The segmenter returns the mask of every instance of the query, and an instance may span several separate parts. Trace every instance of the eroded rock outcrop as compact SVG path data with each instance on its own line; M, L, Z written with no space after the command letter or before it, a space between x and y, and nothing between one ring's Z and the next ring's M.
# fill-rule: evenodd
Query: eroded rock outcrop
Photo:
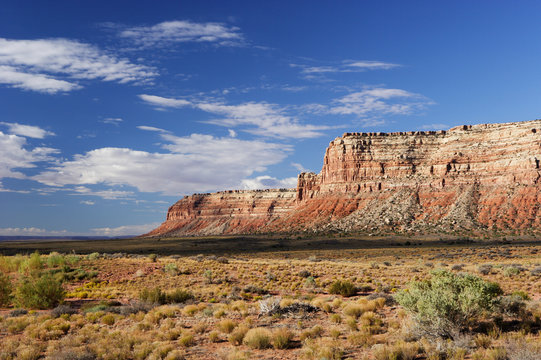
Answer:
M383 133L347 133L330 142L325 154L321 173L300 173L296 189L252 191L232 191L186 196L170 208L165 222L148 236L180 235L231 234L312 231L352 231L433 232L459 230L536 232L541 226L541 168L541 120L526 122L459 126L446 131Z

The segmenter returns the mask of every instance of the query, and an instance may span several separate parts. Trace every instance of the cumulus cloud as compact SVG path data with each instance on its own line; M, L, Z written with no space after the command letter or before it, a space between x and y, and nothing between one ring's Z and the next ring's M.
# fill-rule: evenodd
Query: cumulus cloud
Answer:
M334 100L333 105L328 109L331 114L351 115L356 115L360 117L388 115L407 115L423 109L434 102L421 95L413 93L400 89L378 88L371 88L349 94L341 98Z
M219 138L208 135L194 134L184 137L179 137L166 133L160 133L161 138L167 142L162 146L168 152L154 153L124 148L101 148L77 155L71 160L61 162L31 178L46 185L53 186L105 184L110 186L121 185L132 186L143 192L159 192L169 195L175 195L211 191L240 186L242 180L257 172L265 171L267 166L281 162L293 148L291 146L254 140L249 141L228 137ZM83 188L80 193L89 195Z
M31 90L40 92L53 94L59 92L67 92L73 90L79 89L82 87L77 84L62 80L56 79L44 74L28 73L24 72L22 69L11 66L0 65L0 83L9 85L16 88L27 90Z
M82 87L76 80L99 79L103 81L113 81L121 83L138 82L145 82L158 75L155 69L147 66L134 64L127 60L105 52L94 46L73 40L59 39L15 40L0 38L0 83L23 89L53 94L60 92L65 92L78 89Z
M41 139L45 138L47 136L54 136L54 133L43 129L37 126L26 125L15 123L0 122L0 124L8 127L8 132L11 134L18 135L26 137Z
M145 26L133 27L122 30L119 34L120 37L128 39L137 45L143 47L158 47L169 46L172 44L189 42L210 43L222 46L237 46L243 44L244 40L239 28L222 23L209 22L203 23L188 21L176 20L178 21L167 21L151 26Z
M288 178L280 179L266 175L258 176L259 177L243 179L241 183L243 189L253 190L258 189L268 189L291 188L295 188L297 185L297 177L292 177Z
M298 119L294 116L287 114L285 110L276 105L263 102L251 102L234 105L230 105L218 102L191 102L186 100L166 98L152 95L139 95L140 98L147 103L161 107L171 107L175 108L188 107L195 108L213 114L219 115L224 117L207 121L207 123L227 127L234 127L243 126L248 128L242 129L249 133L264 136L287 138L311 138L323 135L322 130L327 130L334 127L322 125L301 124Z
M0 179L5 178L14 178L23 179L27 177L16 169L31 168L36 167L36 163L44 161L49 161L53 159L52 155L58 153L58 150L45 147L36 147L29 149L26 138L24 137L12 134L5 134L0 131Z

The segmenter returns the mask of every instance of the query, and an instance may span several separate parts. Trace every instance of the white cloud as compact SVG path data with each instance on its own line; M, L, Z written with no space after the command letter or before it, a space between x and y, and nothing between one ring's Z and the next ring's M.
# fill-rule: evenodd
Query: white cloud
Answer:
M93 196L100 197L104 199L113 200L117 200L121 199L123 200L132 199L134 194L132 191L123 191L110 189L104 190L93 190L87 187L83 186L78 186L71 190L75 192L69 195L76 195Z
M64 236L68 235L68 231L64 230L54 231L33 227L26 227L20 228L0 228L0 236Z
M203 23L199 23L188 21L167 21L151 26L144 26L128 28L120 32L119 36L130 40L140 47L154 47L169 46L174 43L193 42L200 42L211 43L223 46L236 46L241 45L244 41L238 27L231 26L221 23L215 23L211 22Z
M92 79L99 79L105 81L115 81L120 83L137 82L145 82L157 76L155 69L147 66L134 64L129 61L107 53L94 46L73 40L63 39L13 40L0 38L0 83L27 90L49 93L65 92L81 88L80 84L71 80ZM58 77L68 77L68 81Z
M141 235L149 232L154 229L160 225L160 223L156 222L155 223L134 225L127 225L116 227L109 227L97 228L91 229L95 234L101 236L120 236L137 235Z
M276 105L263 102L250 102L237 105L229 105L218 102L191 102L184 100L166 98L150 95L138 95L141 99L148 103L164 107L172 107L176 108L187 107L196 108L209 113L223 116L225 117L206 121L211 124L227 127L247 126L244 131L257 135L286 138L290 137L295 138L311 138L323 135L322 130L327 130L335 127L321 125L301 124L296 117L287 114L285 110Z
M11 134L23 136L33 138L42 139L47 136L54 136L54 133L43 129L37 126L26 125L15 123L0 122L0 124L8 127L8 132Z
M432 124L427 124L420 126L421 129L426 130L446 130L450 128L450 126L446 124L436 123Z
M341 64L337 64L318 66L312 66L301 64L290 64L291 67L300 69L301 73L307 75L306 78L312 78L316 75L320 75L328 73L341 73L360 72L372 70L386 70L402 66L401 65L379 61L367 61L345 60Z
M400 67L402 65L397 64L378 61L346 61L344 66L352 69L356 69L360 71L363 70L376 70L380 69L384 70L391 69L396 67Z
M308 172L309 170L305 168L302 164L293 162L291 162L291 166L292 166L300 172Z
M263 175L255 178L251 178L243 179L241 183L242 188L250 190L261 189L269 189L292 188L296 188L297 184L297 177L292 177L283 179L279 179L267 175Z
M159 128L150 126L146 126L142 125L143 126L137 126L138 129L145 131L159 132L164 133L169 133L169 131Z
M55 79L45 74L27 73L22 70L12 66L8 66L0 65L0 83L10 85L17 88L53 94L59 92L66 92L82 88L77 84L62 80Z
M86 153L74 156L73 160L61 162L45 171L33 177L33 179L50 186L105 184L110 186L121 185L132 186L143 192L159 192L169 195L187 194L197 192L205 192L236 187L240 185L241 181L255 172L265 171L266 167L281 162L293 148L291 146L260 141L247 141L229 137L219 138L208 135L195 134L185 137L177 137L170 134L163 133L159 135L168 143L162 146L168 153L153 153L124 148L102 148L93 150ZM85 186L77 192L84 195L91 195ZM96 191L91 194L99 196Z
M58 150L45 147L36 147L30 150L25 149L27 148L26 138L16 135L8 135L0 131L0 179L8 177L22 179L27 177L23 174L15 169L31 168L35 167L37 162L48 161L52 160L51 154L58 153Z
M234 137L238 136L237 135L236 131L232 130L233 129L228 129L229 136L234 138Z
M334 105L329 108L329 113L334 114L348 115L352 114L361 117L388 115L407 115L423 109L434 102L421 95L399 89L377 88L371 88L358 92L354 92L334 101Z
M101 120L99 121L106 124L111 124L117 126L122 122L123 122L123 120L122 118L118 118L108 117Z
M174 108L180 108L192 105L190 101L179 99L166 98L152 95L142 94L137 96L144 101L150 104L165 108L169 107Z
M95 203L94 201L88 200L84 200L79 202L82 204L87 205L94 205Z

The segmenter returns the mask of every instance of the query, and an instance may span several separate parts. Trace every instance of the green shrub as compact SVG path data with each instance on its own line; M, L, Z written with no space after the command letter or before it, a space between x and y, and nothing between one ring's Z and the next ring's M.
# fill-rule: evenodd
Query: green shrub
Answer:
M194 298L194 296L191 292L181 289L177 289L167 294L166 295L166 302L169 303L183 303Z
M38 271L42 269L43 267L43 263L40 254L36 251L31 255L20 263L19 268L19 272L24 273L30 272L33 273Z
M16 288L15 295L16 303L20 306L25 308L46 309L53 308L63 301L65 294L62 283L49 274L44 274L38 277L24 277Z
M147 303L165 304L166 300L166 295L160 288L156 287L154 288L150 289L144 288L139 294L140 301L149 302Z
M158 287L150 289L143 289L139 294L140 300L149 303L153 303L162 305L165 304L178 303L182 303L194 298L193 294L185 290L181 289L177 289L167 294Z
M171 275L178 275L179 272L178 267L176 263L166 263L164 267L164 272Z
M94 252L92 253L88 255L87 254L87 259L90 260L97 260L100 256L101 255L97 252Z
M328 290L330 294L338 294L343 296L348 297L355 295L357 293L357 289L354 284L349 281L343 280L345 281L342 281L338 280L331 284Z
M8 306L11 302L11 296L13 288L11 282L11 281L8 275L1 272L0 273L0 307L4 307Z
M65 265L66 262L63 255L62 255L57 252L52 252L48 255L47 260L47 266L51 268Z
M469 274L455 274L446 270L437 270L432 272L431 278L424 281L410 283L409 288L396 294L395 298L404 308L412 313L423 329L436 336L451 337L464 327L477 321L483 314L493 311L497 303L497 297L503 293L498 284L486 281L476 276Z

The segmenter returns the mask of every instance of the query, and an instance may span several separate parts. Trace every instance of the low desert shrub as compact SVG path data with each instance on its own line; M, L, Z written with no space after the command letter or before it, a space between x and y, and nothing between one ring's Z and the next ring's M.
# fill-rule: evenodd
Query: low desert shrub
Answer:
M218 329L222 332L228 334L230 334L234 329L237 325L237 323L232 320L228 319L224 319L217 324Z
M0 273L0 307L4 307L8 306L11 302L13 287L11 283L11 281L8 275L1 272Z
M164 272L171 275L178 275L179 272L177 264L173 263L166 263L164 267Z
M242 344L245 336L249 329L244 325L240 325L229 335L228 340L230 343L237 346Z
M254 328L249 330L245 335L243 340L243 344L253 349L263 349L267 348L271 346L271 338L272 334L268 329L262 328Z
M436 270L428 280L410 283L409 288L396 294L395 298L406 310L410 311L421 326L431 334L439 336L450 337L458 330L478 320L484 313L491 312L497 304L497 297L503 292L498 284L486 281L476 276L468 274L455 274L445 270Z
M272 334L272 346L276 349L286 349L290 347L291 341L293 337L293 334L289 329L285 328L279 328L275 330L274 330Z
M341 295L345 297L349 297L354 295L357 293L357 289L353 283L349 281L345 280L344 281L338 280L331 284L328 290L330 294L334 294Z
M57 280L49 274L45 274L35 278L27 277L23 278L15 290L15 300L18 305L25 308L42 309L47 309L55 307L62 302L65 296L65 292L60 281Z
M87 259L92 261L96 260L100 258L100 254L98 252L94 252L92 253L87 255Z
M181 289L177 289L171 292L167 293L163 291L158 287L150 289L146 288L140 291L139 295L139 299L144 302L148 303L164 305L164 304L183 303L189 300L194 298L194 296L191 292Z
M52 252L48 255L47 260L47 266L51 268L52 268L65 265L65 261L64 256L63 256L57 252Z

